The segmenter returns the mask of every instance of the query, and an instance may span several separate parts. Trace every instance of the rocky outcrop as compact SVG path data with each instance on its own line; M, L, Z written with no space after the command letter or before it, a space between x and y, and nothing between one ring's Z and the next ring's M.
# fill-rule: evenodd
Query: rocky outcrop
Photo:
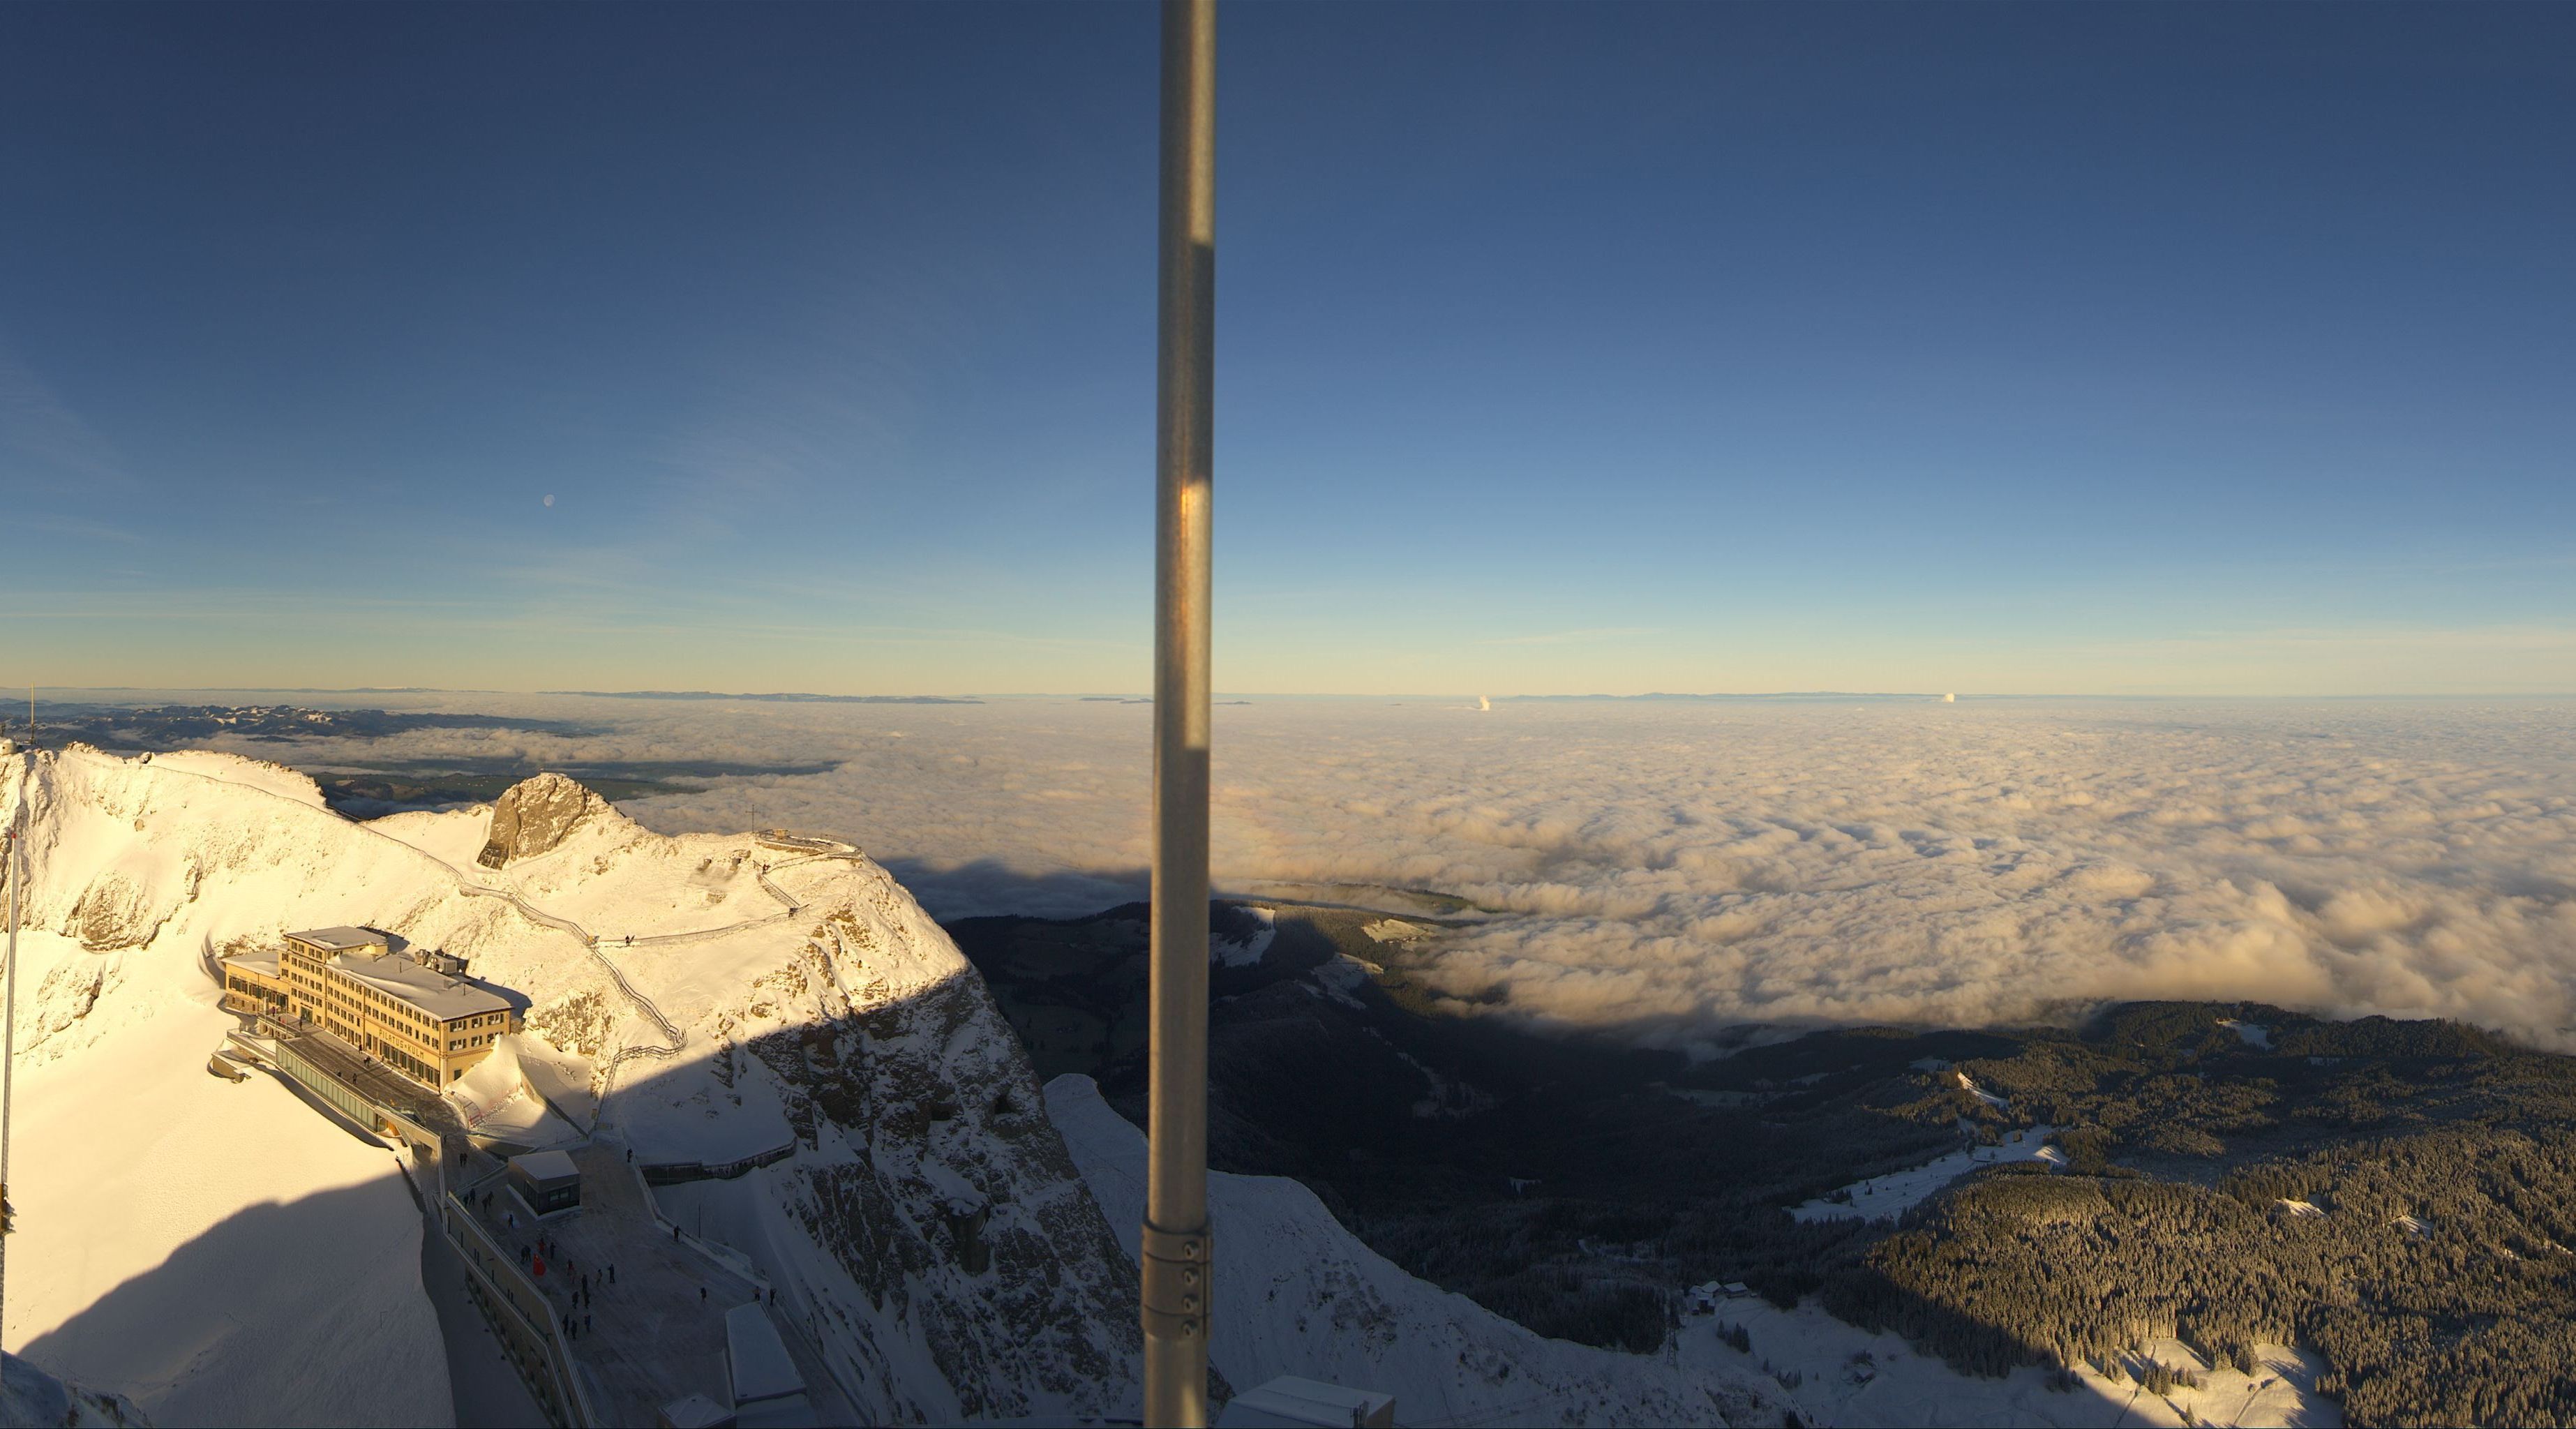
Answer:
M606 801L573 779L557 773L540 773L509 788L494 805L489 836L477 859L481 865L497 869L514 860L537 856L558 847L585 819L610 810Z
M843 1305L855 1332L832 1347L864 1409L880 1423L1133 1415L1133 1366L1141 1355L1134 1272L1089 1196L1066 1194L1082 1183L1045 1113L1039 1085L979 978L963 966L931 986L897 990L878 974L921 959L928 932L888 882L885 903L842 908L824 919L795 960L772 972L721 1020L725 1037L741 1039L741 1083L765 1070L797 1142L794 1156L758 1180L779 1207L774 1246L804 1245L768 1270L799 1293ZM926 1362L936 1376L906 1373L905 1365Z

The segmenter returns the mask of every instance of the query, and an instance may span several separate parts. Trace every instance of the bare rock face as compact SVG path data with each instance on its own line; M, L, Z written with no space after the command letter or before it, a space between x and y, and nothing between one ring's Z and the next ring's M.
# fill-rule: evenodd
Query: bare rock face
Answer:
M913 962L906 923L887 901L877 919L852 906L825 917L798 958L755 983L745 1019L722 1028L768 1072L798 1149L769 1175L783 1236L804 1235L794 1272L861 1328L846 1352L876 1424L1113 1415L1131 1394L1142 1341L1133 1308L1138 1280L1044 1110L1044 1095L1010 1028L973 970L897 994L870 965Z
M541 855L560 845L587 817L611 811L606 801L573 779L557 773L541 773L507 789L494 806L490 831L477 862L498 869L513 860Z
M73 908L68 931L90 952L103 952L142 946L150 942L170 915L169 909L154 907L145 889L129 877L111 870L94 879Z

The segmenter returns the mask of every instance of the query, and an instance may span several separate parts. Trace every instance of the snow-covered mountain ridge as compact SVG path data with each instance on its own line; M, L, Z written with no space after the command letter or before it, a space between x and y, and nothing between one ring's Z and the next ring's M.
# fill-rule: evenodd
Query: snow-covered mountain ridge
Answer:
M26 808L28 877L21 1020L20 1262L46 1292L12 1299L8 1341L60 1372L131 1394L156 1418L211 1417L190 1404L240 1401L209 1382L275 1357L217 1303L162 1305L159 1339L195 1348L173 1360L100 1333L101 1307L200 1253L209 1235L260 1210L354 1197L329 1233L380 1266L363 1307L314 1295L263 1302L260 1335L321 1343L352 1322L388 1331L373 1374L269 1404L270 1416L381 1422L386 1388L444 1400L443 1369L413 1263L420 1225L387 1165L263 1079L230 1087L201 1070L226 1026L205 963L227 949L311 925L360 924L468 959L472 974L526 995L529 1026L598 1096L598 1128L651 1160L726 1160L793 1142L793 1155L735 1184L756 1195L759 1233L746 1248L779 1291L783 1314L813 1327L842 1393L887 1421L1117 1413L1135 1401L1133 1272L1064 1151L1018 1044L951 942L889 875L864 857L811 857L764 847L751 835L653 835L570 781L542 775L522 802L547 810L542 838L508 840L498 868L476 864L495 829L482 808L354 823L326 810L312 781L272 765L199 752L119 758L76 746L8 760L0 818ZM210 1163L217 1194L172 1194ZM121 1175L98 1185L98 1142ZM226 1285L260 1277L234 1263L216 1278ZM167 1108L197 1129L174 1143Z
M778 1319L806 1330L856 1413L881 1423L1131 1416L1137 1408L1133 1241L1140 1138L1083 1082L1042 1090L979 977L905 890L871 860L743 835L654 835L573 781L542 775L486 807L352 822L326 809L309 779L270 764L198 752L120 758L78 746L0 763L0 819L29 816L20 1142L21 1267L42 1291L13 1299L7 1341L50 1371L123 1394L160 1422L439 1423L449 1372L419 1270L421 1221L387 1152L348 1136L266 1077L235 1085L205 1075L205 1058L235 1020L217 1007L211 959L294 928L354 923L467 959L472 974L527 997L529 1035L467 1078L458 1111L478 1116L527 1078L518 1126L623 1141L646 1163L789 1155L740 1177L663 1188L663 1213L738 1251L777 1292ZM1229 1249L1215 1367L1234 1386L1295 1372L1396 1391L1407 1422L1768 1422L1783 1401L1748 1364L1698 1367L1545 1339L1370 1253L1295 1181L1217 1175Z

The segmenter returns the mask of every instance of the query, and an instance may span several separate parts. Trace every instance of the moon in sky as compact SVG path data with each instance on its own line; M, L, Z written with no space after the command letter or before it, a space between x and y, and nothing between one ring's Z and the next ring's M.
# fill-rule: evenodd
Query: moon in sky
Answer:
M552 507L555 503L555 498L553 494L546 494L543 498L543 504L547 507Z

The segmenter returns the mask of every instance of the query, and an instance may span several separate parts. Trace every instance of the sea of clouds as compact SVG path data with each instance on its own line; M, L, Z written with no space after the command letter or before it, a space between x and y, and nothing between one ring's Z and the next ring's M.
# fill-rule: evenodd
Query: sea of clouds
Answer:
M1449 992L1502 1012L1688 1045L1742 1023L1983 1024L2057 1015L2110 998L2244 998L2333 1013L2455 1017L2576 1050L2576 703L2027 701L1605 702L1266 700L1217 710L1216 876L1220 888L1245 892L1334 884L1432 889L1468 898L1496 915L1445 939L1430 975ZM726 779L705 792L630 801L627 812L662 831L788 826L852 838L896 871L936 914L1091 912L1143 892L1149 708L1051 698L945 706L723 704L445 695L436 704L586 721L607 731L592 737L437 731L363 751L368 759L521 752L537 759L843 760L831 774Z

